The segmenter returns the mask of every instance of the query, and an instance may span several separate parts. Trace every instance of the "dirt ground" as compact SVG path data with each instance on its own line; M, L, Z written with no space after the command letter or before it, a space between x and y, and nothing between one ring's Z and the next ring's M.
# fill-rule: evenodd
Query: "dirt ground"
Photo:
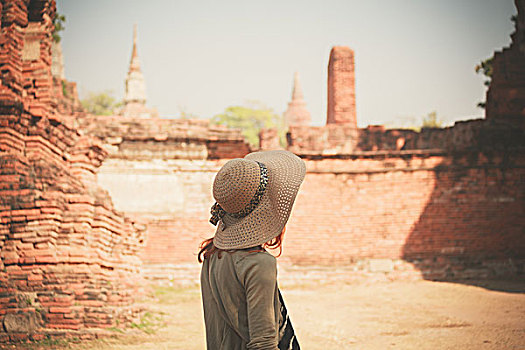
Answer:
M282 291L302 348L306 350L354 349L525 349L525 283L485 283L485 288L464 284L422 281L370 282L363 281L351 284L339 282L325 285L286 286ZM205 348L205 343L200 293L198 288L153 287L153 292L145 303L150 309L141 323L130 330L116 332L119 336L100 340L78 343L49 342L22 347L28 349L124 349L128 350L169 349L200 350ZM0 348L14 348L13 345L0 345Z

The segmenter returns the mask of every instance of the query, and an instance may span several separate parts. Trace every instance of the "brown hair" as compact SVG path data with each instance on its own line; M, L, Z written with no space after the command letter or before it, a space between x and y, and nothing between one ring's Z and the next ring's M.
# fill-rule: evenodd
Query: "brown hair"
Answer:
M221 253L225 251L231 251L229 250L223 250L215 247L213 243L213 237L203 240L199 246L198 260L200 264L207 258L217 252L220 260L221 257ZM279 254L275 257L279 257L282 253L282 247L283 237L287 227L284 227L280 234L262 245L263 248L267 248L272 250L275 249L279 249Z

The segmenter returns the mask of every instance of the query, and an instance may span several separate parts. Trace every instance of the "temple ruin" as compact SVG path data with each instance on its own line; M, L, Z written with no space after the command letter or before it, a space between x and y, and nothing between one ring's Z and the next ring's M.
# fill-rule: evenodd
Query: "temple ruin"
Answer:
M137 319L141 311L132 303L142 288L141 260L138 255L145 242L145 227L114 209L110 196L97 183L97 169L103 162L107 154L100 140L82 134L74 124L80 109L75 85L53 75L51 69L52 19L55 14L55 2L47 0L37 1L1 1L0 90L0 294L0 342L30 339L37 340L50 336L76 335L80 338L91 337L98 330L120 323L125 324Z
M84 339L118 324L126 324L137 318L141 311L134 302L144 285L144 278L195 282L199 266L196 261L198 243L213 235L215 227L208 223L213 176L225 162L253 151L239 130L209 124L208 120L164 119L141 113L98 117L82 112L74 85L52 68L52 19L55 14L55 0L1 0L0 85L0 315L0 341L71 335ZM419 131L372 126L358 129L355 105L354 57L352 49L338 45L330 52L328 75L328 106L326 126L309 126L298 79L287 111L300 111L289 118L286 148L305 159L308 174L296 201L279 262L282 266L345 266L355 274L379 274L393 278L423 278L435 280L461 280L476 278L523 278L525 263L525 190L525 110L523 106L525 47L524 0L516 0L518 18L511 46L495 54L493 83L487 95L487 118L458 122L452 127L423 129ZM126 96L129 111L138 104L146 106L135 36ZM261 132L261 148L280 148L275 129Z

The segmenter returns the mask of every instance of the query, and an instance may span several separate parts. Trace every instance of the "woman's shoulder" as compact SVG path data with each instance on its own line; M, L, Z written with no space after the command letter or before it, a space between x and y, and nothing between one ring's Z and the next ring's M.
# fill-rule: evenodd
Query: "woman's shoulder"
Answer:
M260 249L246 250L241 250L237 251L234 255L234 259L236 264L249 264L253 263L257 264L262 265L276 266L276 258L271 254L261 247Z
M276 258L265 250L259 251L238 251L234 256L235 269L239 280L243 285L251 283L275 283L277 275L277 267Z

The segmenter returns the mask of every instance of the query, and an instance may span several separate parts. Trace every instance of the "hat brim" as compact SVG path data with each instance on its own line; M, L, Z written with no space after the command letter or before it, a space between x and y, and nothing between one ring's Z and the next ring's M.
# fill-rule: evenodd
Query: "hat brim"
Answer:
M266 165L268 172L268 184L259 204L250 214L242 218L235 218L227 214L219 222L214 239L214 245L220 249L242 249L256 246L266 243L280 234L287 222L300 186L305 177L306 169L304 162L293 153L282 150L264 151L251 153L245 156L245 159L261 162Z

